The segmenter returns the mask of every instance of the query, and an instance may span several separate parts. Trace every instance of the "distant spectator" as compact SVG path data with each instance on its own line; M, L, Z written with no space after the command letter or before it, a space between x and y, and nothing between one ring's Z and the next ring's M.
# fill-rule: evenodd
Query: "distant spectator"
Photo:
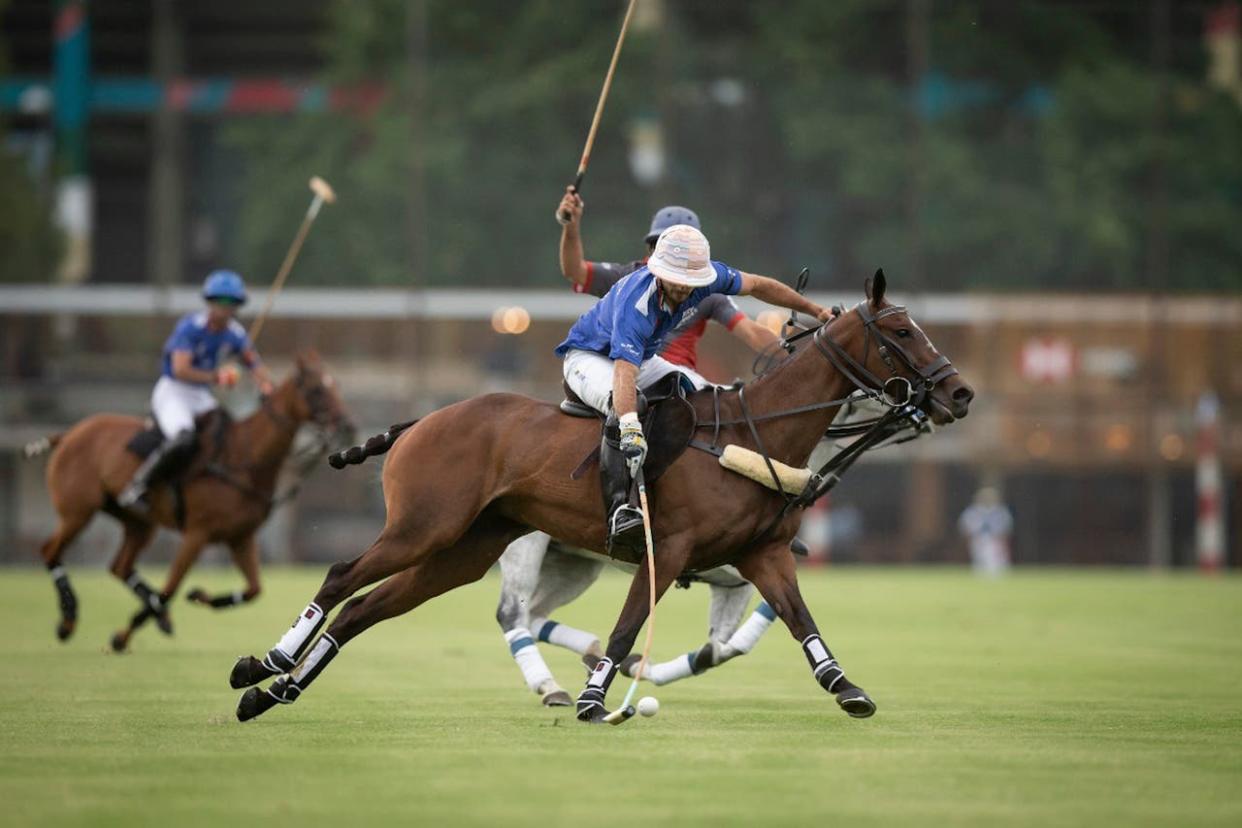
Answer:
M996 488L984 487L978 490L973 503L962 514L959 520L959 531L968 539L973 569L978 574L991 577L998 577L1006 572L1010 564L1010 538L1012 531L1012 517L1010 511L1002 502Z

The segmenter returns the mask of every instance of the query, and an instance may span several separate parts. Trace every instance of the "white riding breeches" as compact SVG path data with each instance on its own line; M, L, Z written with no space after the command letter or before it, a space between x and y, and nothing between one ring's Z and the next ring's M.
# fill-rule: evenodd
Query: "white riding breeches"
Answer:
M566 353L563 364L563 373L566 383L582 401L603 414L609 413L609 400L613 389L614 361L606 356L595 352L573 349ZM640 364L635 385L640 389L649 387L670 373L679 372L688 377L697 390L707 387L710 383L691 368L674 364L657 355Z
M184 431L193 431L195 427L195 417L218 407L218 402L207 387L190 384L163 375L154 387L151 400L151 407L158 426L165 437L170 439Z

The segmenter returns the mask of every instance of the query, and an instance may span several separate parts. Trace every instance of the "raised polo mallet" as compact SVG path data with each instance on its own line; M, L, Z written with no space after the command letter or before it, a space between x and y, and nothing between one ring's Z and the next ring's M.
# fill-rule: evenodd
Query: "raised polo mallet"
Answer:
M633 717L637 711L632 702L642 676L647 665L653 639L655 622L656 598L654 547L651 529L651 524L644 479L641 466L633 472L638 489L643 520L646 549L646 558L649 580L649 611L646 636L641 658L629 688L620 708L607 715L603 720L612 725L618 725Z
M573 193L579 192L587 169L594 141L601 119L604 106L608 95L623 43L637 0L630 1L603 85L572 188ZM567 211L558 210L556 217L561 226L568 224L572 217Z
M309 187L314 194L300 227L281 265L277 275L267 294L263 307L252 324L248 333L252 346L256 343L268 315L289 274L310 229L324 203L335 203L336 194L330 185L320 177L314 175L309 182Z

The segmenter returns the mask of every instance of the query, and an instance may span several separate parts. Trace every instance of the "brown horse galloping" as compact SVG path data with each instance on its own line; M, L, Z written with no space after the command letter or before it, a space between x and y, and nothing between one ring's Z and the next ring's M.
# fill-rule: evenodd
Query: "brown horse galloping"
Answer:
M401 614L446 591L481 578L512 540L535 527L580 548L605 549L601 494L594 474L575 480L571 475L601 438L597 420L567 418L554 405L511 394L490 394L441 409L395 437L373 438L374 453L393 448L382 474L388 518L377 540L361 556L332 566L314 599L265 658L244 657L235 664L229 683L238 689L287 672L265 690L252 686L242 697L236 714L243 721L298 698L344 644L377 622ZM720 420L715 419L711 391L691 395L701 423L725 422L720 441L754 449L793 466L804 466L839 406L814 404L843 398L859 384L874 390L901 376L912 384L932 420L942 424L967 415L973 392L902 308L884 302L885 280L882 271L868 287L868 301L816 331L793 355L740 391L720 394ZM815 678L850 716L869 717L876 707L866 693L847 679L820 636L798 588L790 542L801 521L800 509L786 510L781 496L721 467L712 454L689 449L651 486L657 598L682 573L733 563L754 585L804 648ZM579 719L599 722L606 713L603 702L617 664L628 655L648 612L646 560L636 573L603 659L578 700ZM315 639L329 612L346 602L328 630ZM387 578L384 583L362 596L350 598L356 591Z
M216 542L226 543L247 584L244 592L212 598L198 589L190 594L195 602L219 608L253 600L260 592L258 553L254 535L271 511L276 480L302 422L313 421L322 431L336 433L352 429L331 377L324 372L318 357L312 353L299 356L295 373L277 387L252 416L230 425L217 445L210 434L203 437L204 446L181 480L182 500L180 511L170 486L152 490L149 513L142 515L120 508L115 500L141 461L126 448L129 441L145 427L142 418L112 414L92 415L65 432L28 446L28 456L54 450L47 471L47 485L60 525L41 547L41 556L53 577L59 595L61 616L56 633L62 641L73 635L79 605L61 561L66 548L101 509L117 519L125 530L122 544L109 569L134 592L143 606L125 629L113 635L112 647L121 652L135 630L153 616L164 633L172 633L167 604L206 544ZM162 591L157 593L135 570L136 559L149 542L157 525L182 531L182 539Z

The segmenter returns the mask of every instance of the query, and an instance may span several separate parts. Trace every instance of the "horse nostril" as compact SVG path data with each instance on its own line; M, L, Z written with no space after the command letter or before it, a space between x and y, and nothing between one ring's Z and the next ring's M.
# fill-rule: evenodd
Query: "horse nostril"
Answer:
M962 403L968 403L974 398L974 391L968 386L962 386L953 391L952 398L955 402Z

